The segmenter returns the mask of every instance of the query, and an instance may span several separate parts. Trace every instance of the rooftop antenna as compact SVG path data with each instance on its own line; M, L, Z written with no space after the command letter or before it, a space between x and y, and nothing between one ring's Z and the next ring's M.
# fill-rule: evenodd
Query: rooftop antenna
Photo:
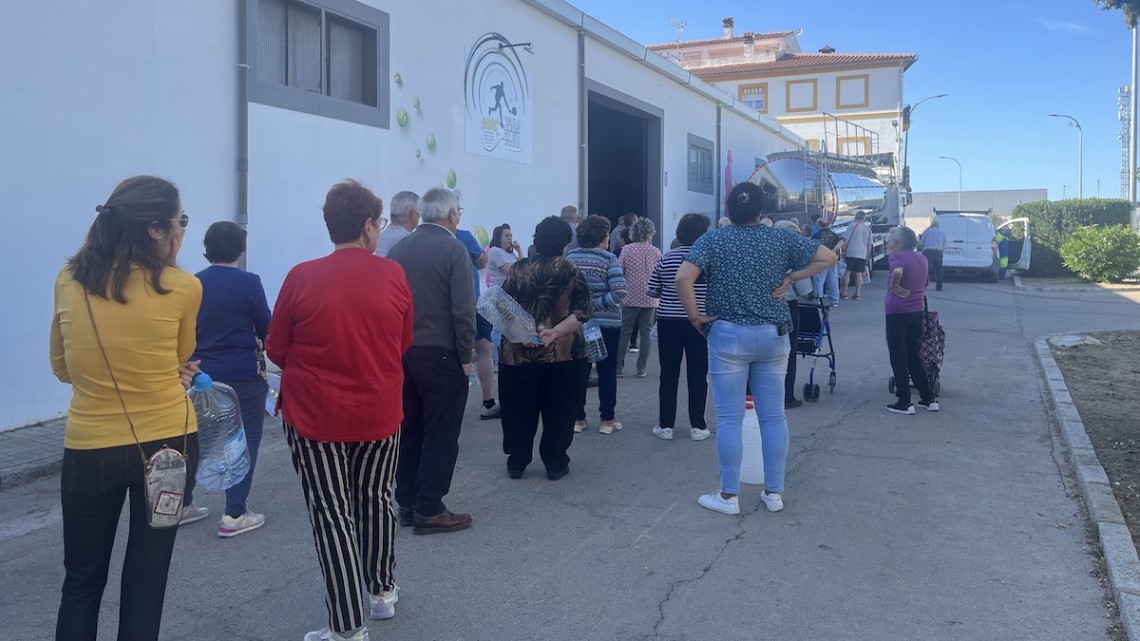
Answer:
M676 37L677 51L676 56L678 60L681 60L680 48L680 44L683 31L687 28L687 21L671 17L670 17L669 22L676 30Z

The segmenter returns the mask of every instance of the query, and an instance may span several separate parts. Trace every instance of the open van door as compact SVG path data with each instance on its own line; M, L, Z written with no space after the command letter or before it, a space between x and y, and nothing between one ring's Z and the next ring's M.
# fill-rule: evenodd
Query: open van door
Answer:
M1009 233L1011 238L1009 247L1008 268L1026 272L1030 267L1032 247L1028 218L1015 218L997 227L998 232Z

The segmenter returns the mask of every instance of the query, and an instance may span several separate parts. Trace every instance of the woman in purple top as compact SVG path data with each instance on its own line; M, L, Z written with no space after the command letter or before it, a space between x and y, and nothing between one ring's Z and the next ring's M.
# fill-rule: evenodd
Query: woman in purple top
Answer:
M913 230L903 227L893 227L888 234L887 249L889 256L890 281L885 300L886 324L886 337L890 360L896 383L897 403L887 406L888 411L911 415L916 412L911 402L909 381L913 381L920 394L919 406L931 411L939 411L939 405L932 391L919 355L919 351L923 333L924 289L928 281L928 260L916 251L917 239Z

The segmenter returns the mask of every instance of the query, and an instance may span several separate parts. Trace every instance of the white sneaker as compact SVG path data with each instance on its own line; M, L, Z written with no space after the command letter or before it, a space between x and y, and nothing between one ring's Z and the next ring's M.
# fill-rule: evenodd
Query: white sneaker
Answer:
M940 407L937 400L933 400L932 402L926 403L920 401L916 403L916 405L925 409L932 412L936 412L940 411Z
M709 429L691 428L690 432L691 440L696 441L701 441L707 439L712 435Z
M393 590L385 592L378 596L370 595L370 618L374 620L384 620L393 618L395 615L395 605L398 601L399 586L394 586Z
M602 434L610 434L615 431L619 431L624 427L621 423L615 420L610 421L603 421L599 427L599 432Z
M765 490L761 495L762 502L770 512L778 512L784 509L781 493L769 493Z
M575 421L573 431L576 433L582 433L587 429L588 425L587 421Z
M237 518L224 515L219 523L217 535L222 538L230 538L249 531L254 530L264 525L265 519L263 515L248 511Z
M209 514L208 508L204 507L198 507L192 504L183 507L179 525L184 525L205 519Z
M739 508L739 500L736 495L728 499L723 498L720 489L709 494L699 497L698 502L701 506L707 509L729 515L738 515L740 511Z
M664 428L660 426L656 426L652 428L652 434L657 437L663 440L673 440L673 428Z
M370 641L367 628L362 628L349 636L343 636L332 631L328 627L320 630L310 632L305 635L304 641Z

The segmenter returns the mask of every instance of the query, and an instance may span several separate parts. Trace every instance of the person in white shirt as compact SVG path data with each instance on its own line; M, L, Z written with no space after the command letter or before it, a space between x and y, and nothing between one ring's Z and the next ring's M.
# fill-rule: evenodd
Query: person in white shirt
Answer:
M392 248L400 241L411 233L419 224L420 214L419 210L420 198L416 193L409 191L401 191L392 198L391 205L391 224L384 229L377 247L376 254L381 257L387 257Z
M853 280L855 289L853 300L860 300L863 281L863 275L872 254L872 237L870 225L865 221L865 212L860 211L855 214L855 221L847 230L845 237L844 253L847 269L841 281L841 299L848 299L847 293L849 282Z
M922 253L927 259L930 266L930 276L936 281L936 290L941 291L943 287L943 257L947 239L945 232L941 229L938 221L935 217L928 229L923 233L922 240L923 248Z
M509 225L505 223L494 228L490 245L487 256L487 266L491 286L501 286L509 274L513 263L521 259L522 255L519 243L513 239L513 233Z

